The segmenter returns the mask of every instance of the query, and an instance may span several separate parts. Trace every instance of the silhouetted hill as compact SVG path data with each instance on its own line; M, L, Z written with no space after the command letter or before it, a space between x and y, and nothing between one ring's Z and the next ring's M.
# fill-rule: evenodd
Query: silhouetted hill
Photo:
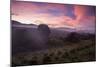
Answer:
M73 28L61 27L56 29L60 30L70 32L75 32L77 30Z
M13 20L11 20L11 24L14 25L12 24L19 25L21 24L21 23L17 21Z
M82 33L86 34L84 33L89 34L95 34L96 33L96 29L83 29L75 31L81 34Z
M14 20L10 21L12 22L12 27L16 27L25 28L37 28L37 25L33 24L24 24L20 22Z

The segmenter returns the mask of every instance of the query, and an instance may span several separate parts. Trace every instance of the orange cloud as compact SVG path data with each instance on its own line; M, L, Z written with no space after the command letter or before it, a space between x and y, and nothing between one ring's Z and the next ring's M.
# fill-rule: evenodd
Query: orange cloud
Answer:
M76 5L74 7L75 10L74 13L76 15L76 19L79 20L85 16L86 14L86 6Z

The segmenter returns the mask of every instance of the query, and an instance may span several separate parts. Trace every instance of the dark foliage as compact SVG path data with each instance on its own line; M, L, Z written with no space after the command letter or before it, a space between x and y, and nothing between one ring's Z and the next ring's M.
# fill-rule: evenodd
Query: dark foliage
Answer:
M78 33L74 32L71 33L67 36L65 40L71 42L72 43L76 43L80 41L80 39Z
M43 35L45 36L49 36L50 34L50 30L48 26L49 25L44 24L40 24L38 27L38 31Z

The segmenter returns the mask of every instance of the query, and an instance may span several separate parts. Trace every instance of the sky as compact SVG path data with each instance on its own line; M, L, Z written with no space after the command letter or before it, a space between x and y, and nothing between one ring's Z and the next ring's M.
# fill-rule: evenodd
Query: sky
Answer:
M83 5L67 4L62 4L52 3L48 3L32 2L27 2L13 1L11 5L11 15L12 15L11 19L14 20L18 21L22 23L29 24L34 24L38 25L41 24L46 24L50 27L57 28L61 27L74 28L80 30L80 29L82 30L86 30L95 31L96 17L96 6Z

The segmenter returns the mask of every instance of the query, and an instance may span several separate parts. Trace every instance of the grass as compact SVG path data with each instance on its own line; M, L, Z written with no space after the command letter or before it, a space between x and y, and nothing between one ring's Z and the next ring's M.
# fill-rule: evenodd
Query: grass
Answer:
M16 55L13 56L12 61L12 65L15 66L31 65L35 65L46 64L51 64L62 63L66 63L79 62L94 61L96 60L96 57L95 54L96 56L95 52L96 54L95 48L96 50L95 40L87 39L89 40L80 40L80 41L76 43L73 43L66 41L58 39L60 40L55 40L51 39L53 40L50 39L48 42L48 44L50 48L43 50L30 52L20 53Z

